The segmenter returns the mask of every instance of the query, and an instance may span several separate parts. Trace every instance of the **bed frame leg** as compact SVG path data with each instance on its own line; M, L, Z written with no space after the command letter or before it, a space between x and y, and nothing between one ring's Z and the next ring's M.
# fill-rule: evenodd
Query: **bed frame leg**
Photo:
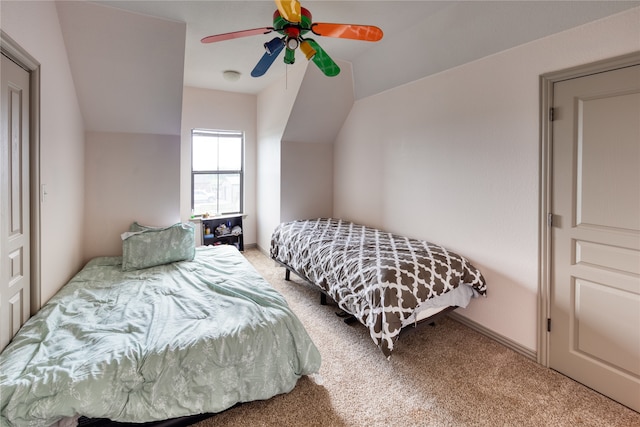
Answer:
M343 319L343 320L346 324L350 324L355 323L357 319L352 315L344 310L341 310L335 313L338 317L339 317Z
M286 281L290 281L290 271L291 270L287 269L285 271L285 279Z

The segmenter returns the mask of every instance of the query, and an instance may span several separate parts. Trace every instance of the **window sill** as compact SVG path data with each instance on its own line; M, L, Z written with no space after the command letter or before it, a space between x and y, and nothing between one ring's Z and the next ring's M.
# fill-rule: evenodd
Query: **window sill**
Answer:
M202 220L217 219L231 218L241 216L242 216L244 220L247 216L247 214L245 213L238 213L234 214L212 215L207 216L206 218L201 215L192 215L189 220L189 221L194 222L201 222Z

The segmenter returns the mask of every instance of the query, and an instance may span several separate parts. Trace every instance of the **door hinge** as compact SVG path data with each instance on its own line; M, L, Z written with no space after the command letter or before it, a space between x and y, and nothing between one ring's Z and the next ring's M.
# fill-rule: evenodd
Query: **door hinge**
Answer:
M547 225L548 227L552 227L553 225L553 215L552 213L548 213L547 216Z
M550 332L551 330L551 319L549 318L547 318L547 331Z
M552 106L549 110L549 121L553 122L554 120L554 109Z

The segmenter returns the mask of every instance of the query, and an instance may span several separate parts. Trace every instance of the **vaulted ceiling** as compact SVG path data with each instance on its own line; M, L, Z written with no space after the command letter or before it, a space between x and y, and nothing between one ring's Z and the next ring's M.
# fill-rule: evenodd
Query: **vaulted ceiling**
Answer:
M275 3L271 0L249 1L135 1L75 1L57 0L59 17L81 105L90 128L107 130L112 125L104 123L106 117L115 122L119 120L122 131L133 131L140 124L122 125L129 122L133 105L137 114L167 115L166 126L174 129L175 123L169 118L174 112L182 85L235 92L256 94L286 74L287 66L279 59L263 77L251 78L250 72L264 52L263 44L272 38L273 34L254 36L203 45L199 40L208 35L271 26ZM377 25L384 30L384 38L376 43L324 37L315 38L334 59L352 63L354 96L356 100L518 45L638 6L640 1L365 1L331 1L301 0L302 5L311 11L314 22L333 22ZM241 74L239 81L229 82L221 76L224 70L238 70ZM298 51L296 61L307 61ZM152 133L170 133L167 128Z

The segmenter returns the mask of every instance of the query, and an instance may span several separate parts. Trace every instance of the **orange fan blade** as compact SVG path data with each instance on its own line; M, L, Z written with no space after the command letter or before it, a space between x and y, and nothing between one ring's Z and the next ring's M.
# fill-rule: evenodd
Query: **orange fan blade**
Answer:
M310 30L315 34L321 36L341 38L368 41L378 41L382 39L383 33L381 29L375 26L367 25L341 24L327 23L313 23Z

